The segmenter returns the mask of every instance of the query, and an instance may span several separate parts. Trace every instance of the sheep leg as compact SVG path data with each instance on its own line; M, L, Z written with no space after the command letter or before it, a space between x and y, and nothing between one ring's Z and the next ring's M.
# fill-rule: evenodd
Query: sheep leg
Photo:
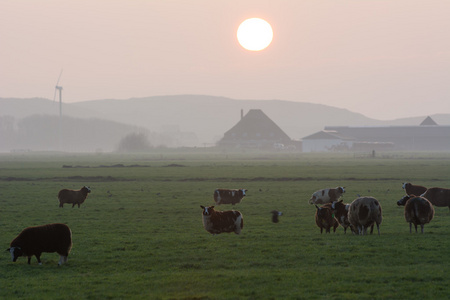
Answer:
M417 229L417 224L414 224L415 228L415 232L417 233L418 232Z
M32 256L28 256L28 264L30 264Z
M410 227L410 233L412 233L412 222L409 223Z
M72 208L75 206L75 203L73 203Z
M43 265L42 264L40 257L41 254L39 253L40 254L35 254L36 257L39 264L39 265ZM29 261L31 258L30 256Z
M58 266L60 266L64 263L67 262L68 258L67 256L61 255L60 254L60 259L58 263Z
M380 235L380 231L379 224L376 224L378 233L378 235Z
M423 235L424 231L424 224L420 224L421 228L421 232Z

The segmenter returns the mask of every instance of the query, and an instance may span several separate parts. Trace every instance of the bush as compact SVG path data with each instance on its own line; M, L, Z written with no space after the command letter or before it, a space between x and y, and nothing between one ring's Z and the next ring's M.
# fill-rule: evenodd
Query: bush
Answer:
M153 147L152 146L148 139L146 134L144 133L132 133L125 136L125 137L120 140L117 151L120 152L124 153L137 152L144 152L149 150Z

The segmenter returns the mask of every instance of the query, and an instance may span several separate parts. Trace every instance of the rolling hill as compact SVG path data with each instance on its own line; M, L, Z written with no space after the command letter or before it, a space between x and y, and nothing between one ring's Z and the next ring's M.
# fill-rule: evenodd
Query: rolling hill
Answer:
M241 109L245 115L250 109L261 109L270 118L292 139L299 140L304 137L322 129L326 126L377 126L400 125L418 125L427 116L419 116L410 118L385 121L368 118L361 114L355 113L348 110L325 105L277 100L239 100L220 97L201 95L175 95L171 96L159 96L121 100L114 99L96 100L72 103L63 103L62 110L64 116L75 118L103 120L128 127L133 126L144 128L151 132L173 134L190 133L190 136L196 136L195 142L196 146L212 145L224 136L222 135L237 123L241 116ZM59 115L59 103L40 98L24 99L13 98L13 99L0 98L0 116L12 116L17 124L21 119L34 115ZM445 125L450 125L450 115L431 115L438 124ZM174 144L177 146L192 146L194 141L183 140Z

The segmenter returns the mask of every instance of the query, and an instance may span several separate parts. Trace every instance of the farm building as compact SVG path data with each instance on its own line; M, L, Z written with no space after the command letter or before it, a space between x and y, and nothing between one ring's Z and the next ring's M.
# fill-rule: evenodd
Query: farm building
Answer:
M335 139L328 142L327 147L323 147L325 141L315 138L315 134L303 138L303 151L307 152L336 150L336 147L330 149L330 146L339 145L338 150L363 151L381 151L385 150L394 151L450 151L450 126L444 126L438 125L428 116L419 126L391 126L369 127L331 126L326 126L322 132L332 133ZM322 133L319 137L324 135Z
M237 124L225 133L223 138L216 144L220 147L235 148L247 148L270 149L283 149L288 147L292 147L293 143L287 134L260 109L252 109L244 116L241 110L241 119Z

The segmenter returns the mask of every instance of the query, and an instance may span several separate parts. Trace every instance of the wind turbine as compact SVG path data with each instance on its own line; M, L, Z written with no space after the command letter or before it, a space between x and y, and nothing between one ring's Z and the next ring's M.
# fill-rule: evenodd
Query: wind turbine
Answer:
M59 134L58 133L59 137L58 139L59 141L59 148L61 151L62 147L62 91L63 87L58 85L62 74L63 69L62 71L61 69L57 82L55 86L54 98L53 101L55 101L57 90L59 91Z
M63 87L58 85L62 74L63 69L61 71L56 84L55 86L55 90L54 97L53 101L55 101L57 90L59 91L59 112L60 118L61 120L62 114L62 91Z

